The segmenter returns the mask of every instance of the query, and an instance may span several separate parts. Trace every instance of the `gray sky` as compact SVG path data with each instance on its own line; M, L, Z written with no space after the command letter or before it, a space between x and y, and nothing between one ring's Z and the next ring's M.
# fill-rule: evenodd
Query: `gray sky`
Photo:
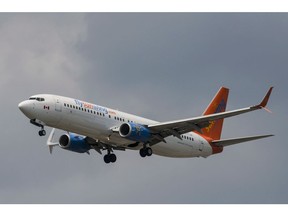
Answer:
M0 147L0 203L288 203L288 173L286 168L288 148L286 139L287 119L288 23L288 14L183 13L141 14L100 13L78 14L2 14L0 16L0 95L2 103L0 131L2 139ZM45 144L47 137L38 137L38 131L18 109L18 103L36 93L51 93L73 97L161 121L165 121L197 116L201 114L221 85L231 88L228 109L234 109L256 104L260 101L270 86L275 86L268 106L274 114L260 111L225 120L222 138L273 133L275 137L229 147L225 148L223 153L206 158L174 159L157 156L142 159L137 151L117 152L117 164L104 164L102 156L95 152L90 155L73 153L57 148L51 157Z

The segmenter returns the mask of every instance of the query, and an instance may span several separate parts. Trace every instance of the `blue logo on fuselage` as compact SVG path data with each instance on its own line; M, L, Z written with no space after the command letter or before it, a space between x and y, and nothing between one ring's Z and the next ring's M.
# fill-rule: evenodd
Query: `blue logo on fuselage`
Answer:
M80 108L85 108L94 110L98 112L105 113L103 114L108 114L108 112L107 108L92 104L80 101L81 100L76 100L75 98L74 102L75 100L76 105L82 107Z

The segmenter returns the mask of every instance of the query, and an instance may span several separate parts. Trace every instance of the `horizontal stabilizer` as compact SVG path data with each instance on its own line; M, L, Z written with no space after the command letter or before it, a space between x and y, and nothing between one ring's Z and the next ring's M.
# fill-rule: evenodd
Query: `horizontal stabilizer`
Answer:
M249 141L265 138L272 136L275 136L273 135L262 135L258 136L255 136L245 137L229 139L218 140L212 141L212 143L218 146L222 146L223 147L236 144Z

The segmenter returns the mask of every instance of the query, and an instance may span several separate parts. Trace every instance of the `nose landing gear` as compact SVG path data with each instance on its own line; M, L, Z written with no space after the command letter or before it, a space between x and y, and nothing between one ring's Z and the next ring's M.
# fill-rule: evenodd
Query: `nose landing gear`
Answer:
M39 136L45 136L46 135L46 131L44 129L44 125L40 123L41 122L36 120L36 119L32 119L31 118L30 123L36 126L41 127L41 130L38 132Z
M46 131L43 129L44 127L38 132L39 136L45 136L46 135Z

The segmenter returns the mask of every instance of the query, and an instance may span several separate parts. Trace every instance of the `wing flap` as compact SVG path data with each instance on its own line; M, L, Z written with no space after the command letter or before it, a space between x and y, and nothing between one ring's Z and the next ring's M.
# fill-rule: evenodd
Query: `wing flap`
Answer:
M59 144L59 142L55 142L53 141L55 133L55 129L54 127L51 131L49 136L47 140L47 145L49 149L50 154L52 154L53 150L54 145L55 146L58 146Z
M253 136L237 138L229 139L218 140L212 141L212 143L218 146L222 146L223 147L232 145L237 144L244 142L252 141L254 140L270 137L275 135L261 135L259 136Z

